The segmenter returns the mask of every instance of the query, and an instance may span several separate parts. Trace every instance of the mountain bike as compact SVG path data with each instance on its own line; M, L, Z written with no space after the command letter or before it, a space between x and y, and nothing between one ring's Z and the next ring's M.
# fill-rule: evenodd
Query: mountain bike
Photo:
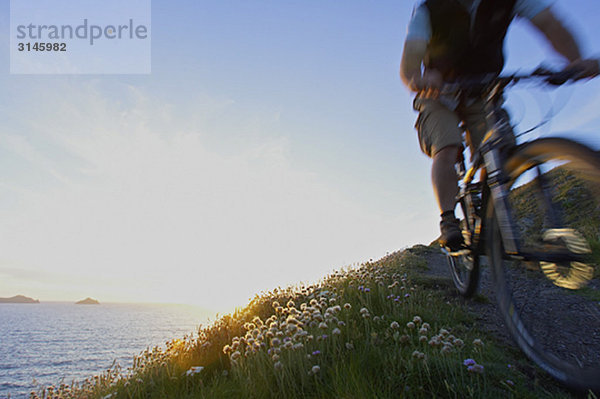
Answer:
M485 101L489 130L479 147L467 161L465 154L456 163L459 182L456 212L460 221L465 244L457 251L445 250L453 281L458 291L465 297L473 295L477 288L482 260L492 269L496 299L510 333L524 353L550 375L570 388L600 392L600 154L581 143L565 138L540 138L516 146L508 113L501 107L504 89L519 82L535 80L560 85L572 79L572 75L539 70L531 74L484 78L450 84L442 91L457 96L477 96Z

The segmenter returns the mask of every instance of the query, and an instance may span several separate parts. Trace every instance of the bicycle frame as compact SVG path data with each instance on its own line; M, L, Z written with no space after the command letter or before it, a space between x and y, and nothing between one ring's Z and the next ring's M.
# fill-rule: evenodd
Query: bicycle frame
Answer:
M523 260L531 260L553 262L582 261L582 256L574 253L567 249L560 251L527 253L521 249L519 232L515 229L508 196L509 192L508 185L511 181L504 167L508 156L506 148L513 147L512 143L506 143L512 137L512 129L508 115L501 105L501 84L487 94L485 109L488 126L491 126L474 155L470 169L466 169L464 160L458 164L460 181L457 202L462 199L466 207L463 211L467 220L469 236L466 241L472 251L477 255L483 252L484 244L483 236L486 216L482 213L487 209L488 201L493 201L495 215L501 234L505 255L509 258ZM478 170L482 170L480 182L473 182ZM463 251L459 251L450 255L462 255ZM478 204L479 195L482 203Z
M479 148L474 154L471 166L467 171L463 160L459 165L459 176L460 180L458 200L463 199L467 209L463 210L470 230L469 244L476 253L481 251L482 235L485 216L480 213L486 209L487 201L492 200L495 208L499 224L502 231L503 243L507 253L515 255L519 253L517 232L513 228L505 185L508 180L502 166L506 156L500 150L507 146L506 141L512 130L508 116L496 99L498 91L493 90L486 100L485 110L488 124L491 128L485 136ZM473 182L478 170L482 170L480 182ZM481 193L482 198L480 205L476 199Z

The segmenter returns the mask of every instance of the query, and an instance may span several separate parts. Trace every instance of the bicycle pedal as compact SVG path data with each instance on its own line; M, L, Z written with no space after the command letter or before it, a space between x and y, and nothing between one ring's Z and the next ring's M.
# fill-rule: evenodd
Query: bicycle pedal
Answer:
M452 250L446 247L441 247L441 251L447 256L457 257L467 255L472 251L468 248L464 247L456 251L452 251Z

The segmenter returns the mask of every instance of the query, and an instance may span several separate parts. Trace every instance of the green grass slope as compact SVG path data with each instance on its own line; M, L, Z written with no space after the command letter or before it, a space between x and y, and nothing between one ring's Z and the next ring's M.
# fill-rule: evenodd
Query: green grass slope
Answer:
M588 239L592 245L598 242L600 235L600 208L598 202L600 192L597 184L593 184L570 171L560 167L556 167L544 175L549 187L546 194L555 208L555 213L559 215L564 227L572 227L576 229ZM547 221L544 216L545 208L542 207L539 196L539 189L534 181L513 189L510 196L511 204L521 234L538 236L544 228Z
M425 273L427 267L424 255L433 248L418 246L357 268L333 273L314 286L279 289L256 296L245 308L223 317L210 326L199 330L197 334L168 342L165 347L149 349L136 358L132 369L122 370L117 366L103 374L78 384L50 387L31 396L37 398L328 398L547 398L569 396L546 380L532 379L531 366L518 351L504 347L476 328L474 315L469 313L444 280L430 278Z

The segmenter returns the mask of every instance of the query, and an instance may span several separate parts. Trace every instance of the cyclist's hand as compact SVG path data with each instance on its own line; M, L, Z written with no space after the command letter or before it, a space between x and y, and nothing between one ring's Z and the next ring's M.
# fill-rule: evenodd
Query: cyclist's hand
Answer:
M575 72L576 74L574 80L578 80L586 78L592 78L600 75L600 60L596 59L579 59L574 61L567 66L564 71L567 72Z
M442 88L444 83L442 75L440 72L434 69L427 69L423 74L418 85L419 92L420 92L422 97L431 98L437 98Z

